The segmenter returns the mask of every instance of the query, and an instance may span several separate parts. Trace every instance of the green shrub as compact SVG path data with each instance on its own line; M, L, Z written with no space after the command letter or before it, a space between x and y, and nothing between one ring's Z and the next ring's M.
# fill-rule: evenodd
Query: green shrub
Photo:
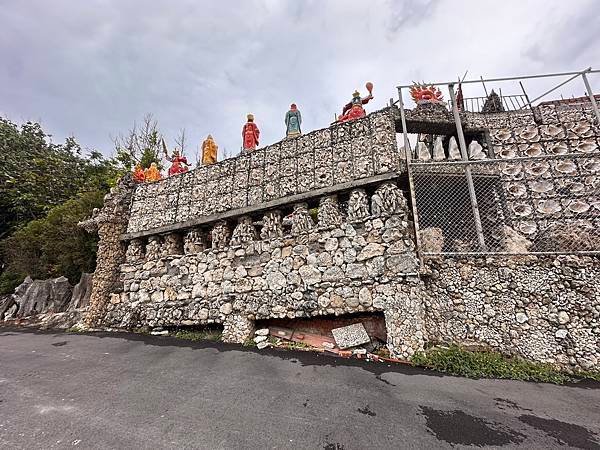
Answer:
M434 348L415 354L412 359L413 364L451 374L473 378L495 378L554 383L560 385L573 379L567 374L556 370L552 365L530 362L518 357L508 357L497 352L489 351L482 351L472 352L455 345L445 348Z

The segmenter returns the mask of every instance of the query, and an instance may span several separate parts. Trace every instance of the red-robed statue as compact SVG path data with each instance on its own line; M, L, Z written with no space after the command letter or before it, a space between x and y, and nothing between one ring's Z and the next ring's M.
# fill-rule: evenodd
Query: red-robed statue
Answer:
M172 163L168 171L168 175L171 176L187 172L189 164L186 157L180 154L180 153L176 148L173 152L171 158L168 154L165 144L163 140L163 149L165 154L165 158Z
M260 131L257 126L254 122L254 118L253 114L247 114L247 123L243 127L242 132L243 146L243 150L247 152L250 151L255 150L259 143L259 139Z
M342 115L338 118L338 122L343 122L353 120L360 118L365 117L366 113L362 105L366 104L375 97L372 96L373 83L366 83L366 87L369 92L368 96L364 98L360 98L360 94L358 91L354 91L352 100L347 104L343 107Z

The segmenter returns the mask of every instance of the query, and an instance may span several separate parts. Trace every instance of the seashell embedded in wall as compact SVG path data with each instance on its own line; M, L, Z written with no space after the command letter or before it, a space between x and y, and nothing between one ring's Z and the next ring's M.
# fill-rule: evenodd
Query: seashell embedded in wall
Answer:
M539 131L536 125L530 125L525 127L518 133L518 137L519 137L521 141L528 142L536 142L540 140Z
M600 172L600 161L594 160L591 160L583 162L582 167L585 172L593 174Z
M580 141L571 141L571 145L575 151L583 153L592 153L598 150L598 146L594 139L585 139Z
M526 173L530 175L535 177L542 176L548 172L549 168L549 164L544 161L532 161L530 162L526 162L524 166Z
M554 186L552 182L546 179L543 180L533 181L529 183L530 188L533 192L540 193L545 193L549 192L553 190Z
M555 164L555 170L563 174L572 175L576 173L577 169L575 163L571 162L573 161L568 161L564 160L566 161L560 161Z
M547 143L546 148L547 153L551 155L560 155L567 154L568 152L568 147L566 143L564 142L550 142L552 143Z
M534 143L532 144L523 144L519 146L519 149L525 157L535 157L539 156L543 154L543 148L541 144L539 143Z
M512 209L514 213L518 216L525 217L530 216L533 212L533 210L531 206L527 204L523 203L512 204Z
M518 227L519 231L527 235L535 234L534 233L538 231L537 230L537 226L535 222L531 221L524 221L520 223Z
M496 141L500 143L514 142L514 140L511 132L509 129L501 128L503 129L499 129L493 130L491 131L490 135L493 141Z
M518 198L518 197L522 197L526 195L526 189L524 185L520 183L510 183L507 187L506 189L510 195L511 195Z
M589 137L593 135L593 130L591 125L588 121L582 120L581 121L575 122L567 125L568 132L569 138L584 138Z
M583 201L579 200L573 200L568 204L568 208L571 212L579 214L587 212L590 208L589 204Z
M540 213L545 214L554 214L560 212L562 208L559 202L553 199L546 200L541 200L537 202L537 206L536 208Z
M522 177L522 170L520 164L511 164L507 163L502 169L502 174L509 176L514 178L512 179L521 179Z
M548 125L542 125L539 127L543 140L549 140L560 139L565 137L564 129L560 126L552 124Z

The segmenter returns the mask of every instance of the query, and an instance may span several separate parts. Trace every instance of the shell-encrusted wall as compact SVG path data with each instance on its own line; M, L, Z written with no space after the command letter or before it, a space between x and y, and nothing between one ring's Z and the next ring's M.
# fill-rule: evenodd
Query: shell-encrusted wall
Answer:
M394 118L389 108L370 114L365 118L314 131L298 137L286 139L280 142L254 151L157 182L137 186L132 204L128 232L145 231L227 211L263 203L293 195L386 173L400 171L402 163L397 149Z

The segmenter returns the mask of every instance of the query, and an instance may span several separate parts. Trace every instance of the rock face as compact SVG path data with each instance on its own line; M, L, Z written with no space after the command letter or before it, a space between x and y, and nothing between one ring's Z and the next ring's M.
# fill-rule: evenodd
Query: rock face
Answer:
M19 287L14 295L14 299L18 306L16 317L25 317L38 314L50 312L60 312L66 310L71 298L73 288L66 277L59 277L59 278L47 280L36 280L32 281L28 280Z
M83 308L88 306L91 294L92 288L93 278L93 274L89 273L83 273L78 284L74 287L71 299L66 310L71 311Z

